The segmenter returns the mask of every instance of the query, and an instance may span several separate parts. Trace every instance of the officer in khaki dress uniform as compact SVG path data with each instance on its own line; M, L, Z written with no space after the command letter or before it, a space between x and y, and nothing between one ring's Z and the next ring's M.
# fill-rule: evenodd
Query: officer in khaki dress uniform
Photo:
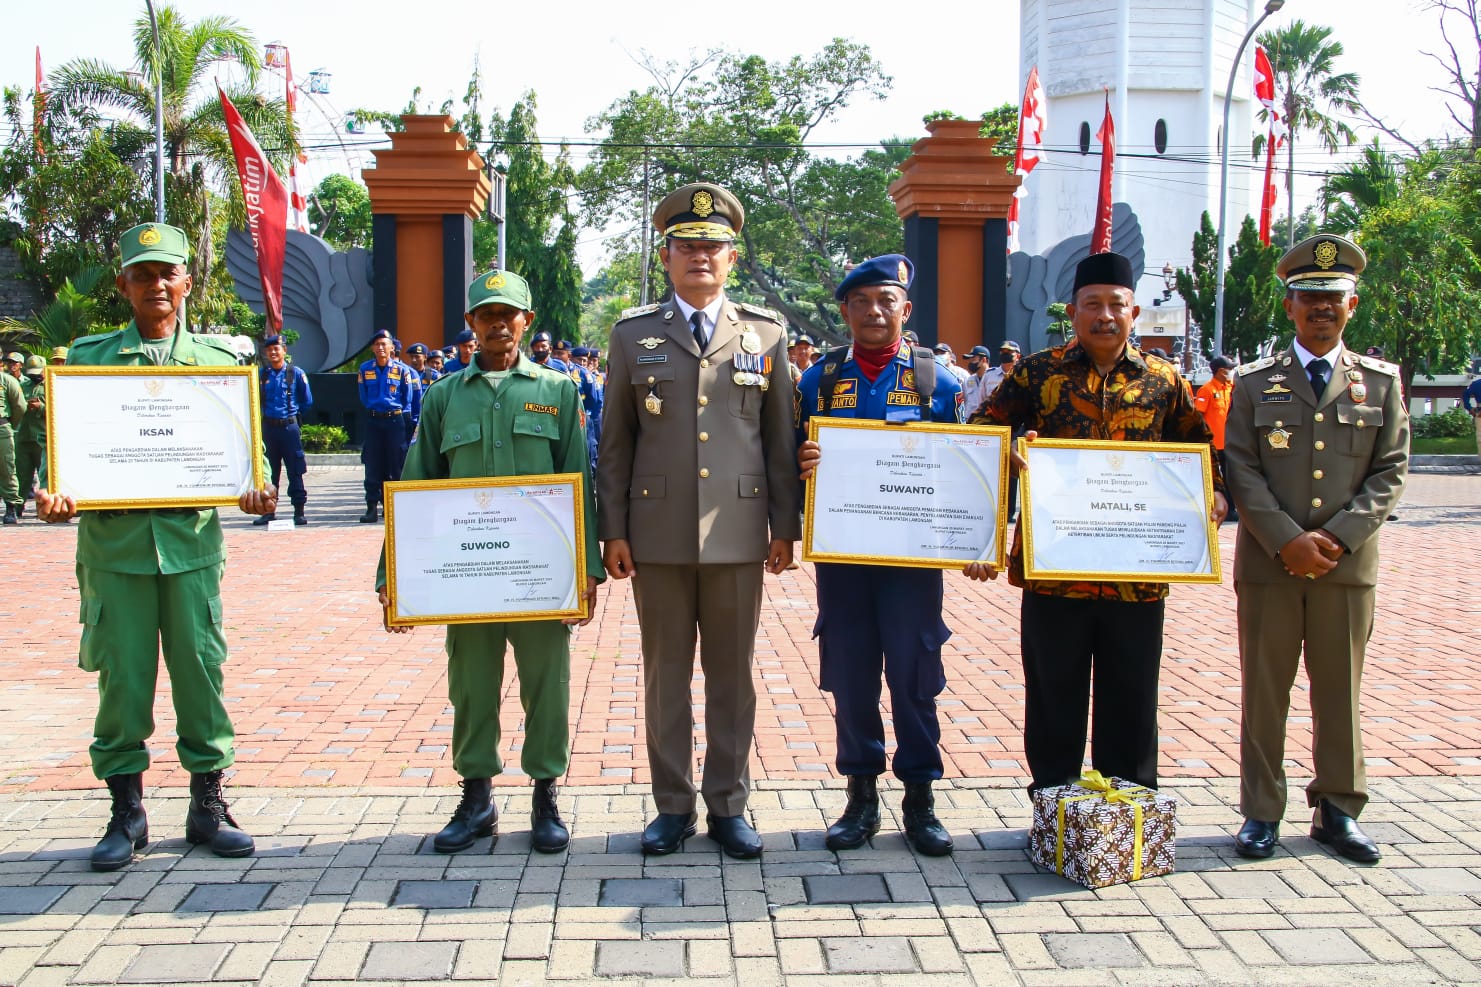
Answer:
M223 697L223 664L228 656L220 589L226 554L217 509L209 508L90 510L82 515L77 532L77 571L81 601L80 667L98 673L98 709L90 751L94 773L108 785L113 813L104 836L91 853L91 867L105 872L124 866L148 840L148 824L142 804L143 772L151 759L145 743L154 730L153 711L161 650L170 676L180 762L192 774L185 834L189 843L206 843L218 856L239 857L253 853L253 839L237 827L222 797L222 774L234 761L234 733ZM162 224L145 224L125 232L121 245L122 271L115 284L131 305L134 319L124 330L80 338L71 349L68 364L121 367L238 365L237 353L218 336L191 334L176 322L192 283L186 267L189 243L183 230ZM37 489L36 514L43 522L67 522L78 512L73 497ZM271 486L241 495L239 508L256 516L274 511L277 492Z
M1246 820L1235 840L1238 853L1256 858L1273 854L1287 800L1283 763L1289 696L1303 651L1310 684L1315 777L1307 789L1308 804L1316 810L1310 835L1351 860L1368 863L1379 860L1379 849L1355 822L1367 800L1359 711L1361 671L1373 622L1379 528L1400 498L1407 475L1409 424L1396 366L1345 348L1342 330L1358 304L1355 283L1367 260L1359 247L1343 238L1323 234L1299 243L1281 259L1276 270L1287 286L1284 308L1297 327L1294 342L1285 352L1241 367L1226 428L1227 481L1241 517L1234 568L1242 668L1241 808Z
M761 839L745 818L756 703L751 670L764 570L777 574L789 565L801 529L786 332L774 312L727 300L723 288L737 256L733 242L745 219L740 202L720 186L700 182L675 190L657 206L653 225L666 239L660 255L674 288L674 298L629 313L612 329L598 474L599 527L607 573L617 579L633 576L644 660L647 745L658 817L643 832L642 849L649 854L671 853L695 830L691 685L697 631L706 692L706 743L702 791L709 814L709 835L732 857L745 859L761 853Z

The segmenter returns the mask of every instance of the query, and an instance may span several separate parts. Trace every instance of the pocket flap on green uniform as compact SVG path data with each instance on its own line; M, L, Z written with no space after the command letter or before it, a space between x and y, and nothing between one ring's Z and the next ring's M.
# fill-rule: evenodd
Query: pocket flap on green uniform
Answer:
M90 626L96 626L100 624L103 601L101 597L85 597L81 599L79 622Z
M212 624L219 625L223 623L224 615L224 608L221 596L216 596L207 599L208 611Z
M481 422L470 422L459 425L445 424L439 452L445 453L460 446L481 441Z
M512 428L513 434L526 435L553 440L558 439L560 434L558 417L540 412L517 412L513 419Z

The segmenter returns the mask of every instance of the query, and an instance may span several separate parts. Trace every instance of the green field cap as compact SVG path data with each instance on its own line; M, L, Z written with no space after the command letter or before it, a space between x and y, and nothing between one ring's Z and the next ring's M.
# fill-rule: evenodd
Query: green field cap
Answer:
M166 224L149 223L134 227L124 233L121 240L122 266L126 267L135 263L150 261L178 264L187 264L189 251L187 236L183 230Z
M479 275L469 285L467 291L467 312L471 313L477 308L491 304L501 303L532 312L533 306L529 286L521 276L509 271L496 269Z

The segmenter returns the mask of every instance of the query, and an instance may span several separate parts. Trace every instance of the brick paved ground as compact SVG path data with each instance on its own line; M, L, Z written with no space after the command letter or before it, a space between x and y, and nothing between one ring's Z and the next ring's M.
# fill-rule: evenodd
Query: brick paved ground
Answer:
M1282 853L1258 865L1232 856L1239 696L1231 587L1176 588L1169 607L1163 702L1163 782L1180 801L1178 874L1092 893L1035 870L1026 859L1015 590L948 577L948 689L943 707L950 784L941 801L960 850L948 861L910 855L896 832L897 788L888 791L891 816L873 849L838 856L821 849L821 831L842 806L826 697L816 689L810 568L770 580L760 641L756 819L769 847L760 863L729 862L702 836L675 857L644 861L634 836L648 813L636 623L627 586L604 590L596 621L575 637L572 685L575 755L562 800L576 838L568 855L527 858L525 780L513 769L501 781L504 839L450 859L423 846L455 804L440 635L428 628L395 638L381 632L368 589L380 533L358 523L358 474L332 468L310 474L312 526L280 535L228 520L228 692L240 737L234 809L263 849L250 861L220 861L182 842L185 778L174 761L168 693L162 694L148 796L154 841L142 860L120 875L91 875L84 859L106 820L106 803L87 767L94 682L77 669L73 529L27 524L4 531L12 590L0 604L8 641L0 666L0 983L437 981L444 980L655 982L698 977L757 985L830 976L830 983L1481 983L1481 660L1476 653L1475 561L1481 554L1481 475L1416 475L1397 520L1384 528L1384 579L1363 701L1375 800L1363 819L1385 850L1380 868L1353 868L1308 840L1299 790L1287 816ZM1294 783L1309 777L1309 718L1297 693L1289 752ZM518 766L518 703L506 703L506 759Z

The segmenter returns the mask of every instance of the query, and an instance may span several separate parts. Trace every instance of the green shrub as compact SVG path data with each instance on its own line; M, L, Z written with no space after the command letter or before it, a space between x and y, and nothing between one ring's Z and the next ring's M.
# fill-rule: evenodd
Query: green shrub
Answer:
M1461 407L1455 406L1443 413L1423 416L1415 419L1411 424L1412 433L1415 438L1465 438L1473 435L1475 427L1472 417Z
M348 440L348 435L345 429L339 426L306 424L301 426L300 434L303 448L308 453L328 453L342 451Z

